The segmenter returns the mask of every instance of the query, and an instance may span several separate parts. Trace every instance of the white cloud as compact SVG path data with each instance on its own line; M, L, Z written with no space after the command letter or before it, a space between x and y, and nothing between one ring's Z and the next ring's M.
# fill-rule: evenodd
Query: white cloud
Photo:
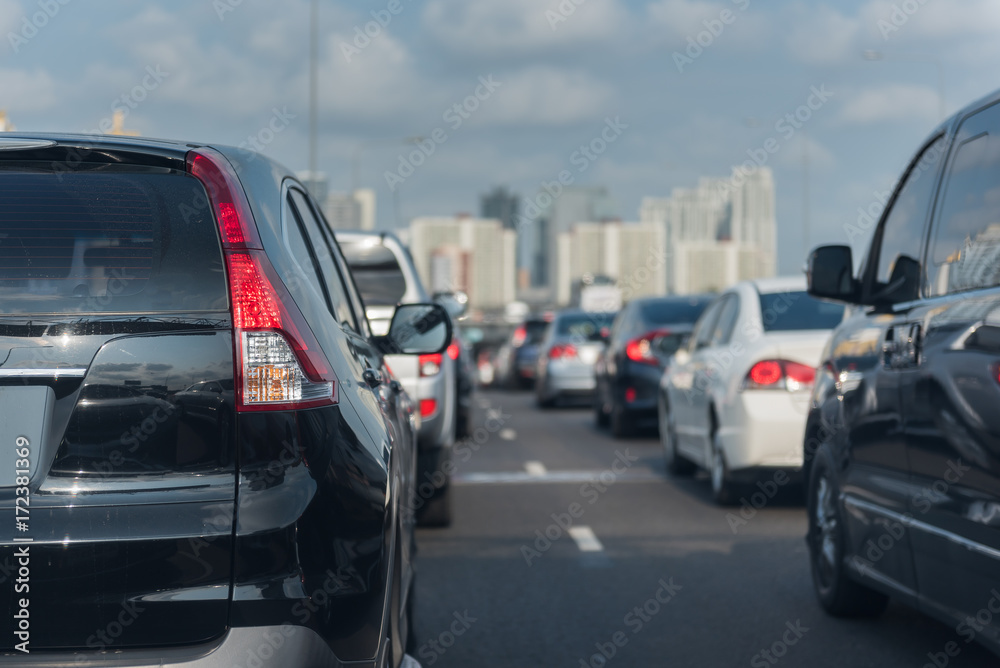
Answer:
M771 21L757 11L757 7L741 2L708 2L696 0L656 0L647 5L644 24L651 33L653 42L667 42L670 49L679 49L687 47L691 40L698 40L700 34L707 31L713 38L709 48L722 45L743 50L760 48L768 43L771 30Z
M788 37L787 42L788 48L796 59L809 64L830 64L852 59L859 60L861 51L861 22L856 18L845 16L839 12L824 5L808 10L800 6L795 11L794 27Z
M18 120L17 114L27 112L36 112L50 109L54 106L57 98L56 93L56 87L52 78L48 72L37 68L31 71L19 69L8 69L0 68L0 90L2 94L0 101L11 114L11 119L16 125Z
M940 96L932 89L927 87L901 84L895 84L876 88L865 89L849 96L841 111L840 118L843 122L865 124L892 121L911 121L917 119L935 122L940 120Z
M483 106L482 121L503 124L532 124L553 125L591 119L601 121L601 114L609 113L609 108L615 96L613 88L582 71L570 71L548 67L532 67L507 75L497 75L496 79L503 84Z
M574 45L598 46L619 40L625 33L623 29L629 21L626 10L620 6L618 0L596 0L578 5L571 0L476 0L428 0L422 17L424 27L434 40L452 50L481 57L510 57L555 50Z

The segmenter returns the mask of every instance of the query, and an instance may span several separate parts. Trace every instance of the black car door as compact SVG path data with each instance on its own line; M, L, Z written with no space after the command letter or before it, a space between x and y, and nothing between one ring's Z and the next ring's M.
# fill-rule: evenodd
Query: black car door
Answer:
M911 551L908 517L912 487L903 428L903 408L900 382L908 367L908 338L910 315L918 296L919 266L937 175L937 160L927 162L926 157L939 155L942 137L930 142L911 164L879 225L868 268L867 287L871 303L881 304L865 318L856 319L856 326L840 331L831 349L839 386L841 425L845 425L848 463L843 486L846 522L853 555L852 568L913 600L917 584ZM858 357L850 341L877 340L871 356Z
M923 605L962 620L991 604L1000 574L1000 410L1000 366L1000 198L1000 106L992 106L966 118L957 131L942 184L926 255L925 301L912 311L904 327L902 390L906 414L905 429L915 489L912 501L912 538L919 589ZM980 623L974 632L989 635L995 643L1000 637L1000 623Z

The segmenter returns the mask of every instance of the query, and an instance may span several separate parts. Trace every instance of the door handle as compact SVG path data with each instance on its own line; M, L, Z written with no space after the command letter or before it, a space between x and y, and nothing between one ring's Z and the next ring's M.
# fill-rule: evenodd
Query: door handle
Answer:
M375 388L382 384L383 380L381 373L375 369L368 368L363 371L363 378L366 384L371 388Z

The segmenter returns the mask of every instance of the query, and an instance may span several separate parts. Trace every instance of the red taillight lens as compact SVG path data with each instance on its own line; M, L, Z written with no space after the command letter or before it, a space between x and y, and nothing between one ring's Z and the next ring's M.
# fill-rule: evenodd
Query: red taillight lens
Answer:
M422 399L420 402L420 413L422 418L426 418L434 414L437 409L437 401L434 399Z
M231 165L226 158L212 149L202 148L187 153L187 170L204 184L219 228L227 266L236 353L238 410L286 410L334 404L338 402L336 377L318 342L263 251L244 191Z
M776 384L783 379L783 375L780 362L768 360L759 362L752 367L748 375L748 379L754 384L758 386L771 386Z
M441 366L443 359L441 354L429 354L427 355L420 355L418 359L419 373L420 377L427 377L437 375L441 370Z
M647 364L656 365L660 362L654 353L653 344L657 338L668 335L669 331L661 330L649 332L626 343L626 355L629 360L640 363Z
M785 360L766 360L755 363L744 380L743 389L786 389L790 391L795 391L812 386L815 380L815 369L806 365Z
M514 347L520 347L526 341L527 335L526 329L523 325L517 327L514 331L511 342Z
M815 380L816 373L814 368L794 362L789 362L785 361L784 366L785 374L789 382L789 389L798 389L802 386L812 386ZM798 387L790 387L793 381Z
M637 390L633 387L628 387L625 391L625 402L631 403L635 401L637 397Z
M571 344L555 344L550 349L548 353L549 359L564 359L575 358L577 355L577 349Z
M457 344L453 342L447 347L446 352L449 358L453 360L457 360L459 356L460 352L460 348Z

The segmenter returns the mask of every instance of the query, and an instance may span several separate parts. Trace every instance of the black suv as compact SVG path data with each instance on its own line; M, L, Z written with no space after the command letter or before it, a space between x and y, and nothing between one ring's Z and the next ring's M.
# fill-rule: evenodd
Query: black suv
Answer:
M868 254L855 279L850 247L826 246L812 252L808 265L810 294L855 305L858 309L833 334L817 376L805 439L808 479L809 543L815 589L824 608L835 615L879 615L888 596L896 597L951 625L963 642L979 641L1000 652L1000 457L1000 92L965 108L936 130L912 160L878 222Z
M386 336L372 336L352 277L314 202L289 171L262 156L226 147L111 137L4 134L0 139L0 509L0 590L6 605L0 628L1 659L15 665L169 665L200 666L399 665L411 635L408 606L413 579L414 406L382 362L385 353L442 353L452 332L445 310L432 304L400 306Z

